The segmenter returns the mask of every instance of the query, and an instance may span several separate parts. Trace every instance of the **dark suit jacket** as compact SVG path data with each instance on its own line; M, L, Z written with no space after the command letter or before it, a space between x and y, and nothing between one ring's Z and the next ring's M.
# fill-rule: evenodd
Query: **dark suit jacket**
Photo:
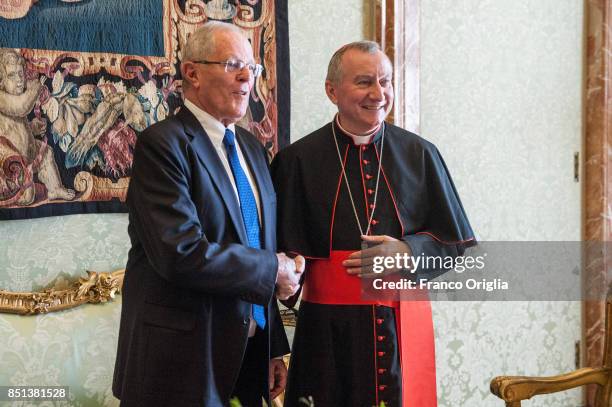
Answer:
M220 160L208 136L192 113L184 106L178 114L146 129L139 137L134 153L133 173L127 198L130 222L128 230L132 245L127 263L122 296L123 302L113 388L114 395L122 400L122 406L219 406L227 403L239 373L247 343L251 302L267 306L267 323L261 348L249 369L256 369L267 379L269 358L289 353L289 349L274 295L277 265L275 232L276 224L276 201L264 149L247 130L236 127L236 136L257 184L261 199L262 225L262 250L249 248L237 198ZM267 397L267 387L258 390Z

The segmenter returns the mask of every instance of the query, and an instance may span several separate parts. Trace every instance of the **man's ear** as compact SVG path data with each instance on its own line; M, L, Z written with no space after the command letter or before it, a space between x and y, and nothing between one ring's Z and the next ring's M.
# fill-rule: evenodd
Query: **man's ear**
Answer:
M181 64L180 69L183 80L186 80L191 86L198 87L199 83L198 71L197 70L194 63L189 61L187 61Z
M325 82L325 87L326 93L328 97L332 103L337 105L337 101L336 90L335 86L331 81L327 80Z

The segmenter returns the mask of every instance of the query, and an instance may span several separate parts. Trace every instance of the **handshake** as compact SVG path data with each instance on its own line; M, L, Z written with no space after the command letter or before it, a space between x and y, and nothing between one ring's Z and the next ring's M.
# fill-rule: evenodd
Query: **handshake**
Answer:
M277 253L276 255L278 259L278 270L276 284L276 297L281 300L286 300L298 292L300 285L300 280L305 268L305 260L303 256L299 255L295 258L291 258L285 255L285 253Z

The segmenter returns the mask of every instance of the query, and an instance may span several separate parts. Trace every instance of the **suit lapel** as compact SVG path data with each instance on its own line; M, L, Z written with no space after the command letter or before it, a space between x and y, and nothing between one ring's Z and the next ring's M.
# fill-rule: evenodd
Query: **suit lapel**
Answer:
M247 245L248 242L239 204L227 174L219 157L212 143L204 130L193 114L184 105L176 116L183 123L186 133L192 136L192 144L202 164L210 174L212 182L216 185L224 202L242 244Z

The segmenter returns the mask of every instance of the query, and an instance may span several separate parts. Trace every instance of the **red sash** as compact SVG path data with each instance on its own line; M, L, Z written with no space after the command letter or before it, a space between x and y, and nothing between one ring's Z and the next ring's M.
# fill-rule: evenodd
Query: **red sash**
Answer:
M321 260L308 260L308 267L302 291L302 299L309 302L336 305L379 305L392 307L395 311L402 377L402 407L437 407L434 336L431 309L429 300L409 301L363 301L361 293L362 289L360 277L349 275L341 263L354 251L332 251L329 259Z

